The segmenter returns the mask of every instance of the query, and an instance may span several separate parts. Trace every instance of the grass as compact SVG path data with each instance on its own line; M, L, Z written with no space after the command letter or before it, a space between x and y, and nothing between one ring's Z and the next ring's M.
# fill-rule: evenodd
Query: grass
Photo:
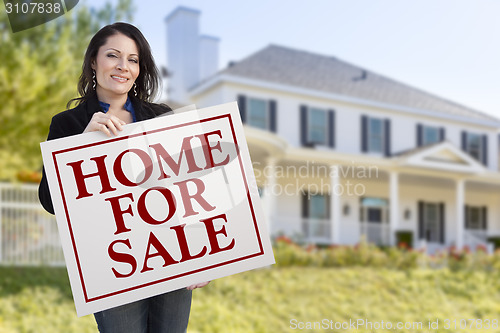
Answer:
M439 332L500 332L498 328L475 330L469 328L470 320L466 329L444 329L445 319L456 320L459 326L460 319L496 319L500 310L500 281L498 273L482 271L460 271L420 269L402 270L355 267L337 268L297 267L274 267L239 274L214 281L208 286L194 291L189 332L284 332L301 331L291 328L310 322L320 324L324 320L339 322L361 319L373 322L422 322L422 329L391 330L391 332L438 332L428 328L428 321L439 319ZM60 332L97 332L93 316L76 317L67 275L64 268L30 268L0 267L0 333L20 332L49 333ZM327 329L332 332L370 332L364 328L359 330L343 329ZM387 332L381 329L373 332Z

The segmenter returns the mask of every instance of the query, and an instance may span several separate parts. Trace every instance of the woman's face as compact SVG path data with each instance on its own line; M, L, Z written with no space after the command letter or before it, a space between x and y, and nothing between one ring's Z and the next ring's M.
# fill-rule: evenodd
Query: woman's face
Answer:
M128 37L120 33L118 33L109 37L104 45L99 48L96 59L92 61L91 67L95 70L97 83L96 90L99 100L107 102L118 97L125 97L133 85L140 72L139 63L139 53L136 43Z

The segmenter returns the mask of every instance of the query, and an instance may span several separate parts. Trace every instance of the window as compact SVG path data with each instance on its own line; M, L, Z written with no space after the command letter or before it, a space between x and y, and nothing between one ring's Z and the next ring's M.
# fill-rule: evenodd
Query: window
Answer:
M318 238L328 238L330 233L329 209L330 199L329 201L330 195L305 193L302 198L303 210L303 229L304 233L307 237Z
M368 151L371 152L384 153L384 123L382 119L376 118L368 118Z
M462 149L466 152L471 156L483 164L487 166L488 164L488 139L487 135L483 135L464 131L462 133Z
M467 133L466 150L470 155L478 160L481 160L481 136L477 134L469 133Z
M469 208L468 225L468 229L481 229L482 227L481 208L479 207L471 207Z
M440 132L439 128L435 127L427 126L423 126L423 130L422 143L424 145L426 145L434 143L441 141L440 138Z
M335 144L334 130L335 126L335 111L313 107L309 107L305 105L300 105L300 130L301 142L303 146L307 146L322 145L334 148Z
M268 129L268 118L267 101L260 99L252 98L248 98L248 111L247 113L248 121L247 123L251 126L263 129Z
M419 124L417 124L417 145L418 147L435 143L440 142L445 140L445 128L443 127L430 126Z
M315 108L310 108L308 115L308 143L315 143L324 145L328 145L328 125L327 114L326 110Z
M238 105L242 122L250 126L266 130L270 130L272 132L276 132L276 100L267 100L259 98L253 98L242 95L238 95Z
M477 206L466 206L465 213L465 221L466 229L473 230L486 230L487 207Z
M309 197L309 212L308 216L309 218L318 219L327 219L328 217L328 211L327 206L328 208L327 196L319 194L310 194Z
M432 203L424 203L424 231L425 239L430 242L439 242L440 238L439 212L438 204Z
M438 203L418 201L418 206L418 220L419 218L418 226L419 238L427 240L428 242L439 243L443 244L445 240L445 203Z
M361 115L361 151L367 153L381 153L385 156L391 156L391 123L390 119L385 119Z

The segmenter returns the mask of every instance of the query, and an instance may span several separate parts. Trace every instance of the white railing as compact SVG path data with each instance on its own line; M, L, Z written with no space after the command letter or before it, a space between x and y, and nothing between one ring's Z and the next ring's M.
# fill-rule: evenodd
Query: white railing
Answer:
M37 190L39 186L32 184L18 184L0 183L0 264L5 265L64 265L64 260L58 232L55 217L44 211L39 202Z
M361 222L360 222L360 234L365 236L366 242L373 243L379 245L390 245L390 232L389 225L386 223Z
M494 245L488 241L488 235L487 230L483 230L465 229L464 232L464 246L468 246L473 252L480 246L485 248L488 253L493 253L494 249Z
M280 216L278 217L274 217L271 222L271 234L273 235L284 234L289 236L296 237L307 243L332 244L331 233L331 221L327 219L300 218L295 216Z

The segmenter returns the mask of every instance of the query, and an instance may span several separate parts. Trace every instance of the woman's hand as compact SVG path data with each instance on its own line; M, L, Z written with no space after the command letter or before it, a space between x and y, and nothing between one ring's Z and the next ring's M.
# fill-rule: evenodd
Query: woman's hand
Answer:
M211 282L209 281L205 282L192 285L187 287L188 290L193 290L199 288L201 288L209 284Z
M95 112L90 121L85 129L83 133L95 131L101 131L109 137L111 137L113 132L114 136L118 135L118 131L120 131L124 128L122 126L126 124L126 122L113 115L106 114L102 112Z

